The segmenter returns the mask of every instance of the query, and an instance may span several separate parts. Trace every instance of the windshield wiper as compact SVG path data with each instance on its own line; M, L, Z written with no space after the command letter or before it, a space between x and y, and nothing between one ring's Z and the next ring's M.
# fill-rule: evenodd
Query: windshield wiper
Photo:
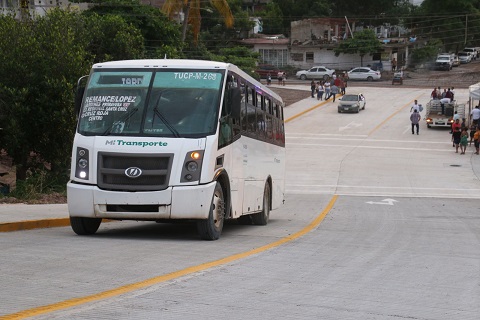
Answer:
M176 138L180 137L180 135L178 131L175 128L162 114L158 109L158 107L160 100L161 96L160 96L157 101L155 106L153 110L154 111L154 115L152 121L152 127L153 127L155 119L155 116L158 116L165 125L173 134Z
M125 125L123 124L131 118L138 110L138 107L136 107L132 109L119 120L112 123L108 129L103 133L103 136L109 135L111 133L112 129L119 125ZM116 131L113 133L121 133L122 130L123 132L123 128L122 126L120 131L119 129L120 132Z

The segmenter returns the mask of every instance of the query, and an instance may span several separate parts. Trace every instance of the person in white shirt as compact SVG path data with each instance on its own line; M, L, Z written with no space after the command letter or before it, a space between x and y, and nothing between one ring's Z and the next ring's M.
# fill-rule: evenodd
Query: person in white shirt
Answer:
M420 108L417 100L414 100L414 103L411 108L410 111L410 112L414 111L413 112L417 111L415 112L420 112Z
M480 117L480 110L478 104L471 112L472 119L472 123L473 125L477 125L479 121Z
M450 103L451 101L451 99L449 98L444 98L440 99L440 100L442 112L442 114L445 114L445 103Z

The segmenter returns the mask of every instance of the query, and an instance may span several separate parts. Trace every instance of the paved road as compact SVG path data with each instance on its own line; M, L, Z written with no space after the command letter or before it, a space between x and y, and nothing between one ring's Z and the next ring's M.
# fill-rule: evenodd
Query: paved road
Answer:
M423 89L388 88L360 88L367 98L367 109L357 114L337 114L336 104L319 102L310 98L286 108L287 128L287 187L286 205L272 213L271 223L265 227L227 225L221 239L213 242L198 241L194 228L189 225L168 225L134 222L115 222L103 224L95 237L78 237L68 227L15 232L2 234L0 315L17 314L17 318L32 316L37 319L252 319L477 319L480 312L480 156L473 155L470 147L465 156L454 153L447 130L427 129L423 122L419 136L411 134L408 119L411 102L416 98L425 103L430 91ZM457 99L467 99L467 90L457 90Z

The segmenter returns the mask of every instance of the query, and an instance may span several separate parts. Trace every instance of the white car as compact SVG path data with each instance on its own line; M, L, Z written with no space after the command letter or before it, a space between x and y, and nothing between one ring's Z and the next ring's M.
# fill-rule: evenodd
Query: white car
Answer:
M366 67L358 67L348 71L348 76L349 80L365 80L370 81L377 80L381 79L381 73L370 68Z
M315 66L308 70L302 70L297 72L296 75L297 78L302 80L311 79L325 79L325 80L332 76L335 71L334 69L330 69L323 66Z
M468 52L460 52L458 53L458 57L459 59L461 64L465 64L471 62L472 58L471 54Z
M363 94L344 94L339 100L338 109L338 113L349 112L354 112L358 113L360 110L364 110L366 105L366 100Z

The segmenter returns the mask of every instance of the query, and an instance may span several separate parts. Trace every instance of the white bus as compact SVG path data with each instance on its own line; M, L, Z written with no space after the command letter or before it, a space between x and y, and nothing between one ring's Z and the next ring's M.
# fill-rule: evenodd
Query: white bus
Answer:
M225 219L237 219L242 223L264 225L268 223L270 211L284 202L285 144L283 102L279 96L232 64L208 61L166 59L162 60L138 60L105 62L93 65L85 85L79 80L75 106L78 122L73 145L70 181L67 186L68 210L73 231L80 235L95 234L103 219L169 222L190 220L196 223L201 239L214 240L220 237Z

